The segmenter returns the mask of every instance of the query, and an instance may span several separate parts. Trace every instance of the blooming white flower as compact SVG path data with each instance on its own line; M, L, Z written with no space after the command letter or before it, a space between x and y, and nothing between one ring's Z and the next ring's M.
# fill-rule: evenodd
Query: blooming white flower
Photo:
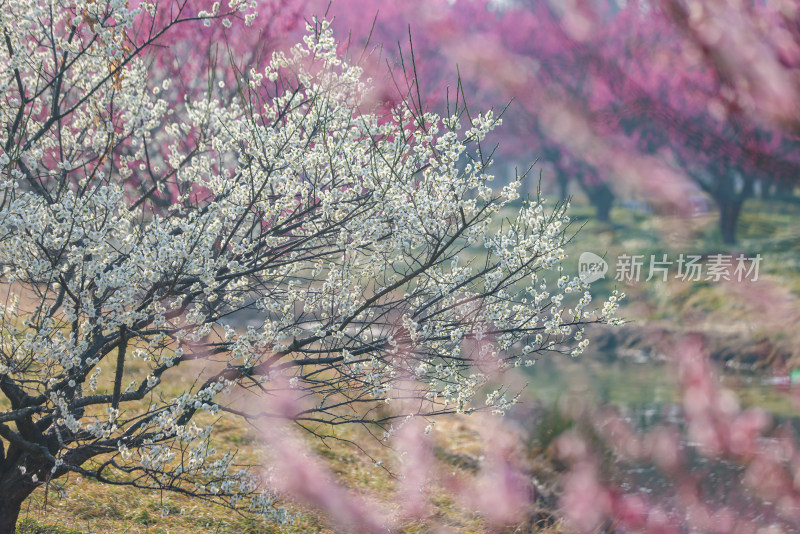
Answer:
M197 413L224 414L229 407L221 394L245 387L314 403L299 416L336 423L361 418L357 410L337 409L339 399L357 399L357 403L392 403L396 386L415 380L421 413L474 411L489 369L502 369L548 350L583 351L582 324L591 320L613 321L619 300L611 300L593 317L583 282L560 275L565 208L547 214L542 201L526 202L500 231L497 224L520 196L521 182L516 179L495 193L489 162L476 147L500 122L492 113L443 117L401 105L387 114L372 113L362 69L339 56L328 21L313 22L304 40L287 53L276 53L262 74L254 71L238 92L208 85L205 97L174 103L168 80L155 79L144 52L131 46L138 15L124 0L78 0L74 9L44 10L47 0L18 0L0 11L0 23L14 51L0 57L0 69L20 82L9 86L0 116L10 151L0 154L0 184L20 183L0 191L0 280L35 303L33 313L12 303L0 308L0 369L6 382L20 384L21 407L0 410L4 421L30 422L35 414L42 438L27 458L39 472L85 471L87 457L112 453L119 483L132 483L144 472L164 488L202 494L279 519L286 518L258 474L235 465L233 453L212 448L213 426L197 426ZM252 5L237 1L199 14L204 23L253 15ZM502 388L487 395L484 407L502 414L515 401ZM215 373L193 383L178 371L199 360ZM250 418L269 413L264 406L247 406ZM50 69L52 57L69 57L58 69ZM247 315L250 327L230 323ZM40 24L50 11L57 20ZM73 29L85 38L70 40Z

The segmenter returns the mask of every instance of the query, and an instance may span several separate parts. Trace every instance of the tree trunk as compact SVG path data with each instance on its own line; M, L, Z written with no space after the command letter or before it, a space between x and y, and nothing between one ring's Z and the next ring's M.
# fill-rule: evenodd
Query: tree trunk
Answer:
M774 197L775 185L774 183L763 180L759 180L759 195L761 199L766 200L772 199Z
M14 534L16 530L16 524L24 501L31 495L38 485L31 480L30 475L24 476L19 469L20 463L13 461L0 463L0 501L0 534ZM39 470L29 465L29 474ZM6 461L9 456L13 458L15 454L12 450L7 456Z
M21 509L22 505L29 493L23 490L10 494L6 494L0 495L0 534L14 534L16 531L16 525Z
M725 245L732 245L736 243L736 233L738 223L744 203L754 192L754 184L755 180L747 176L743 177L734 170L717 176L715 190L712 195L715 199L720 211L719 218L720 237Z
M787 181L778 181L775 185L771 198L775 199L784 200L791 200L794 196L794 188L793 184Z
M559 194L559 200L563 201L567 199L569 195L569 178L561 173L559 173L557 180L558 184Z
M720 230L723 243L731 245L736 243L736 230L743 203L740 201L729 201L720 203Z
M593 190L590 194L590 200L596 211L596 216L598 220L605 223L609 223L611 220L610 214L613 206L614 195L610 188L605 183L592 188Z

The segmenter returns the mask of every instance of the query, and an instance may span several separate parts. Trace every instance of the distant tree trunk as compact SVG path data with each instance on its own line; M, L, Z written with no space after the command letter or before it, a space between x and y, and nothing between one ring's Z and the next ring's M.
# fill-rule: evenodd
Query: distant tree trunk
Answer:
M743 205L746 199L753 195L754 187L754 179L738 177L731 172L723 176L718 178L716 184L715 199L720 211L719 222L720 233L723 243L731 245L736 243L736 232Z
M611 210L613 206L614 196L613 192L608 185L603 183L593 186L589 198L596 211L596 216L599 221L607 223L611 222Z
M789 200L794 197L793 186L790 182L784 181L776 181L760 180L759 197L765 200Z
M789 200L794 198L794 187L792 183L787 181L780 181L776 182L772 193L771 198L775 199L784 200Z
M607 223L611 222L611 211L615 197L614 193L610 186L605 182L595 177L590 180L585 178L577 177L577 182L587 196L589 201L595 209L597 219L602 222Z
M774 195L774 184L765 180L761 180L757 183L759 184L757 191L759 197L764 200L771 199Z
M566 175L562 173L558 173L557 178L559 193L560 200L566 200L569 195L569 179Z
M736 244L736 231L740 214L742 209L743 201L731 201L729 202L720 203L720 230L723 243L728 244Z

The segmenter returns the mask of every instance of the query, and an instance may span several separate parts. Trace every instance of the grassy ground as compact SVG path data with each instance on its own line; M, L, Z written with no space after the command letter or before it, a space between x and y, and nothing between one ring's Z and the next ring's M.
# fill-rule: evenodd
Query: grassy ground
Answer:
M213 533L232 534L332 532L324 518L291 503L285 503L292 511L299 514L294 524L283 526L234 514L229 510L214 504L196 501L180 495L142 492L126 488L115 488L89 480L72 478L38 491L25 504L18 527L19 534L161 533L166 534ZM364 454L341 442L329 441L326 445L309 436L308 445L326 464L341 484L363 494L368 494L390 508L395 498L395 480ZM437 468L467 479L474 477L483 445L474 425L476 421L469 418L450 418L437 422ZM449 532L477 533L486 531L486 526L480 516L460 506L443 488L433 486L430 500L431 506L429 519L404 524L402 532L415 533L429 532L442 527ZM219 435L221 439L238 446L245 455L258 455L258 438L243 426L222 425ZM357 429L351 428L342 436L365 443L371 456L391 466L397 460L393 451L370 440ZM563 530L557 523L539 531L555 534ZM509 532L530 530L509 528Z
M96 533L233 534L331 532L324 518L291 502L283 503L297 517L293 524L284 526L239 515L219 505L167 492L147 492L125 487L115 487L70 475L36 491L24 505L18 528L20 534L92 534ZM310 452L322 461L340 484L381 503L391 510L396 499L397 481L389 472L399 466L396 452L374 438L364 428L352 426L326 429L326 433L338 439L321 440L308 434L305 443ZM436 439L437 469L467 480L475 477L484 444L475 426L479 422L469 417L453 418L438 420L433 434ZM459 505L443 487L433 485L430 489L430 518L404 525L403 532L429 532L435 526L441 526L452 532L485 532L485 526L480 516ZM237 451L237 462L250 465L269 463L270 451L262 446L258 431L239 418L227 414L215 423L213 447L219 451ZM162 394L169 397L181 394L183 386L210 371L206 369L175 367L164 377ZM125 380L144 380L149 366L143 360L131 360L126 367ZM97 393L110 393L112 386L110 375L99 380ZM197 415L197 425L212 424L211 415ZM137 405L129 402L124 408L129 416L136 413ZM232 398L233 402L252 402L246 397ZM349 442L359 443L363 450L358 449ZM378 467L378 461L390 469Z

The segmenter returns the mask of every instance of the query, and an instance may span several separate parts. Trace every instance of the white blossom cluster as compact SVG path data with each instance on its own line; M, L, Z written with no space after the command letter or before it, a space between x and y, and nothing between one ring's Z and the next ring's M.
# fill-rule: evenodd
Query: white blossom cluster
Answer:
M425 414L475 410L474 398L493 374L513 365L529 365L545 350L578 355L587 345L582 326L591 321L611 322L618 305L616 296L596 312L582 281L561 275L567 207L546 210L541 199L518 204L522 185L517 179L496 192L481 142L501 121L489 111L466 120L459 110L445 117L403 106L380 112L366 108L368 85L359 67L340 57L327 21L310 25L303 43L275 57L263 71L251 70L233 99L208 91L204 98L172 105L152 89L169 85L147 69L148 38L133 37L137 17L158 7L147 2L132 10L124 0L79 0L66 8L54 0L20 0L0 12L9 52L0 61L3 100L0 115L7 136L0 151L0 276L11 297L0 309L0 385L11 407L0 412L0 437L27 451L19 476L59 475L71 470L101 479L127 477L134 486L185 490L285 519L255 473L235 465L235 454L214 447L212 426L197 423L200 414L232 413L253 418L275 415L268 404L245 410L228 400L231 390L247 387L313 401L313 407L283 415L301 423L369 421L368 406L414 395ZM233 3L227 9L215 3L208 12L190 15L205 20L248 9L249 4ZM502 412L511 402L502 389L489 394L484 404ZM206 367L195 385L180 369L199 361ZM95 471L85 462L102 455L114 459ZM237 327L236 316L256 317L250 327ZM53 19L46 37L40 21ZM175 396L176 380L187 383Z

